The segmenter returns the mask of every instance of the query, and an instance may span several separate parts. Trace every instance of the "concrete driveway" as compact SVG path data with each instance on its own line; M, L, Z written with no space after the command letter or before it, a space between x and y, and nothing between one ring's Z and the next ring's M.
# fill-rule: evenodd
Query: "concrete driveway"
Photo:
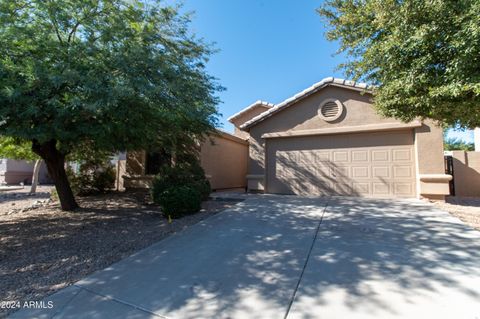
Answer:
M237 206L170 237L45 299L53 302L53 308L45 310L25 310L12 314L16 318L311 318L480 318L480 233L469 228L456 219L428 204L415 200L379 200L347 198L304 198L289 196L251 196Z

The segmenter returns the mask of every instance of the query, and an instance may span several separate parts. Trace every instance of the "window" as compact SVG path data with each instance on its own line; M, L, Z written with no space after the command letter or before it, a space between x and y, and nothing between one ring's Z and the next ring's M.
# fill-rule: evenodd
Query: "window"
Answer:
M164 151L159 151L161 152L147 152L146 156L145 165L145 175L155 175L159 173L162 165L171 163L171 156Z

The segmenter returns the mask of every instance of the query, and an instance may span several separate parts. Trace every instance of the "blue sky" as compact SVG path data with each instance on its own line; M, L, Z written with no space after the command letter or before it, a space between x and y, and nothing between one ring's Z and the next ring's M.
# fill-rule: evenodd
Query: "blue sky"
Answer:
M344 56L334 56L339 44L327 41L324 36L325 28L320 17L314 10L320 6L322 1L303 0L299 1L287 0L183 0L184 11L195 11L191 27L193 31L208 42L214 42L219 52L212 56L208 66L208 72L219 79L219 83L227 89L219 94L223 104L218 105L222 115L221 121L225 130L232 131L233 129L227 118L258 99L273 103L278 103L328 76L344 77L342 71L336 70L336 66L344 60ZM470 141L474 139L471 132L452 132L453 135Z

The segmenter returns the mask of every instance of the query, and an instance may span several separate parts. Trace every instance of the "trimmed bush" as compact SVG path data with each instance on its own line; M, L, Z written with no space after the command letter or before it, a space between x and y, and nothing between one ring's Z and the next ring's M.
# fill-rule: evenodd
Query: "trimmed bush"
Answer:
M200 208L201 201L208 199L211 189L209 181L206 179L204 171L197 161L190 162L178 163L173 167L165 165L160 168L160 173L153 179L151 193L152 199L155 203L161 206L166 216L170 215L174 219L188 214L197 212ZM190 203L185 203L185 201L193 201ZM189 213L187 208L192 210ZM178 204L178 208L173 206Z
M201 207L201 201L202 203L201 195L197 188L190 186L183 186L171 187L162 192L158 203L162 209L164 214L167 218L169 216L172 218L178 218L182 217L186 215L195 213L199 211Z

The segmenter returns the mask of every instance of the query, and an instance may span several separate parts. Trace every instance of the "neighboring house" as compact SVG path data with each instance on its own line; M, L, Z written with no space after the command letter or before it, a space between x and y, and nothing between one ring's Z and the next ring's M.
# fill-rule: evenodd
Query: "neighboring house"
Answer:
M426 197L441 200L449 191L448 182L451 176L444 174L443 145L442 129L429 121L404 123L392 118L386 118L377 114L372 106L371 96L366 85L334 78L327 78L275 106L264 102L257 102L229 119L235 126L235 133L249 139L248 190L268 193L312 195L342 195L380 197Z
M30 184L32 180L32 176L33 172L34 162L32 162L21 160L17 160L2 158L4 159L0 159L0 184L6 184L10 185L22 183L26 184ZM51 179L50 179L45 165L43 162L39 174L39 181L42 185L42 183L51 183Z
M246 182L248 151L248 144L246 140L240 137L218 130L216 134L211 136L200 145L200 161L213 190L227 189L232 188L246 188ZM141 188L148 188L153 178L158 172L161 165L172 160L159 153L148 153L144 151L139 151L135 152L128 152L126 158L126 173L124 176L124 187L128 189Z

